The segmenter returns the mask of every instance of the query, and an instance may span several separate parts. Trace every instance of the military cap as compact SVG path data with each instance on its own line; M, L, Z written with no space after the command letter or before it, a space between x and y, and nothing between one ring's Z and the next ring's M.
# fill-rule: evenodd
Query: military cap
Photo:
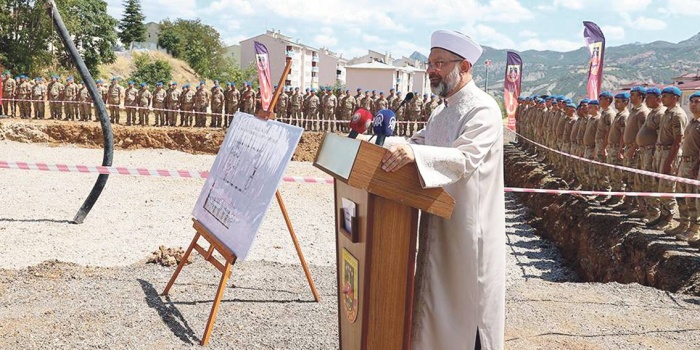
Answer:
M613 94L609 91L604 91L600 93L598 97L603 97L611 99L613 98Z
M75 79L71 76L67 77L66 81L72 81Z
M546 101L540 97L536 97L538 98L535 98L535 102L539 104L539 103L543 103Z
M248 87L252 87L252 84L250 82L246 82L245 85Z
M376 90L372 90L372 93L376 93L377 91Z
M384 95L384 91L380 91L380 95Z
M564 101L565 97L564 99L564 96L560 95L558 96L556 96L556 100L559 101Z
M235 82L231 82L231 86L236 86Z
M128 81L128 85L133 85L136 83L133 81Z
M369 93L369 90L365 90L365 93Z
M172 83L171 81L171 85L178 85L178 83L173 81Z
M314 88L310 89L311 92L315 93L317 90Z
M577 109L584 108L582 107L587 107L587 104L585 104L582 102L581 101L577 107Z
M156 86L163 86L163 82L158 82L157 81Z
M572 103L574 102L570 99L565 99L562 101L566 104Z
M347 93L351 91L348 89L345 90L346 94Z
M694 98L700 98L700 91L698 91L689 96L689 101L693 99Z
M428 96L427 92L426 94L423 94L423 97L428 97Z
M649 94L658 96L661 95L662 91L657 87L651 87L646 89L646 94L649 95Z
M119 79L115 76L110 80L115 81L117 81Z
M142 87L144 87L148 85L146 82L141 82L140 85Z
M576 105L571 102L570 102L566 104L566 107L568 107L576 109L577 107Z
M401 95L402 93L403 92L399 91L398 90L397 95Z
M185 84L184 83L183 88L189 88L190 86L190 84Z
M356 91L358 91L358 92L362 90L361 88L357 88Z
M103 80L101 79L99 79L95 82L98 83L103 83Z
M390 92L395 91L395 88L390 88L389 92L390 90Z
M642 86L636 86L632 88L630 92L637 92L641 94L646 94L646 88Z
M298 91L299 89L299 87L295 87L294 90Z
M306 88L305 91L308 92L312 89L309 88Z
M616 99L622 99L629 100L630 98L630 93L626 92L622 92L617 94L614 96Z
M230 87L232 83L231 82L227 82L226 85L226 86Z
M591 100L587 103L590 105L594 105L599 106L600 104L601 103L597 100Z
M662 95L664 93L672 94L677 96L681 96L682 94L681 90L678 87L674 86L667 86L669 87L665 87L662 91Z
M431 98L433 98L437 96L435 94L431 94Z
M586 103L586 104L590 103L591 100L587 98L585 98L581 100L580 103Z

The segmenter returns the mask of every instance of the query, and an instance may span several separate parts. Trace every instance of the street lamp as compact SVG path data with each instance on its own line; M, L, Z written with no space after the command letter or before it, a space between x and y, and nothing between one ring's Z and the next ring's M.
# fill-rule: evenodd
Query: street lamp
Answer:
M486 74L485 85L484 89L488 94L488 78L489 66L490 68L492 61L487 59L484 64L485 64Z

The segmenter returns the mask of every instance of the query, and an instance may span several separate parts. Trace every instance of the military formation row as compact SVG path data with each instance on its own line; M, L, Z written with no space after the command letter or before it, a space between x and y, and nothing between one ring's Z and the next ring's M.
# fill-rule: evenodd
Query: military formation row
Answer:
M228 127L236 111L253 114L261 108L260 92L255 90L246 82L243 89L239 91L234 83L226 83L223 89L216 80L211 90L207 88L205 82L200 82L194 90L188 83L179 88L177 82L171 82L167 88L160 82L156 84L155 90L151 91L147 83L140 83L138 89L133 81L129 81L126 89L119 84L119 79L114 77L109 85L101 80L96 81L98 92L104 103L108 105L111 122L119 124L122 103L127 116L126 125L148 125L151 111L155 114L155 126L185 126L206 127L208 119L210 127ZM409 121L399 125L398 135L411 135L417 122L424 121L441 101L434 96L429 99L427 95L414 97L406 106L399 106L402 99L401 92L395 93L393 88L388 94L358 90L354 97L348 89L343 93L323 88L318 95L316 89L308 89L302 94L299 89L287 87L275 106L276 117L311 131L347 131L347 123L358 108L365 108L374 114L379 110L387 108L396 109L398 121ZM68 76L65 85L58 76L53 76L47 85L42 78L28 79L25 75L14 79L7 71L3 76L3 95L6 101L0 114L14 117L44 119L47 102L50 113L50 119L87 121L96 119L93 113L93 100L86 86Z
M516 132L521 136L518 142L525 150L538 156L550 163L574 189L623 192L698 193L697 186L598 165L548 151L529 140L564 153L604 163L697 180L700 161L700 92L690 95L690 109L694 115L688 117L680 106L681 90L672 85L663 89L638 86L616 95L604 90L596 100L583 99L577 105L562 96L536 96L519 99L520 103L516 113ZM597 204L611 207L643 222L648 227L687 242L690 246L700 248L700 201L694 198L610 196L592 196L585 199ZM674 215L678 215L678 225L672 224Z

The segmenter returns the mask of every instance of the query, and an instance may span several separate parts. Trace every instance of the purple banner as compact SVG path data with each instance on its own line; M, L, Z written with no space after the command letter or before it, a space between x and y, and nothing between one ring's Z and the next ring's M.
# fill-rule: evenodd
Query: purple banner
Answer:
M508 119L508 123L507 127L512 130L515 130L515 126L516 122L515 118L516 110L518 106L517 98L519 97L521 91L522 73L522 59L517 53L509 51L507 53L507 59L504 83L504 105L506 109Z
M605 44L605 38L600 28L593 22L584 21L584 36L586 44L590 54L589 61L589 74L587 88L588 97L591 99L597 99L601 91L601 87L603 78L603 68Z
M262 43L255 41L254 44L256 55L256 61L258 70L258 74L262 107L264 111L268 111L272 99L273 93L269 60L269 56L267 48Z

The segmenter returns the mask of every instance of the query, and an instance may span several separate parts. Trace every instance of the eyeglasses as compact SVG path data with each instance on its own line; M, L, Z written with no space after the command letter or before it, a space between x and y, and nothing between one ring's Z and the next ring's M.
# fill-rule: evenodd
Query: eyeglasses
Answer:
M693 99L688 102L691 104L700 104L700 99L696 98Z
M444 64L449 63L456 62L460 62L464 60L460 59L455 59L453 60L440 60L432 62L428 61L427 64L427 69L430 69L441 70L444 65Z

